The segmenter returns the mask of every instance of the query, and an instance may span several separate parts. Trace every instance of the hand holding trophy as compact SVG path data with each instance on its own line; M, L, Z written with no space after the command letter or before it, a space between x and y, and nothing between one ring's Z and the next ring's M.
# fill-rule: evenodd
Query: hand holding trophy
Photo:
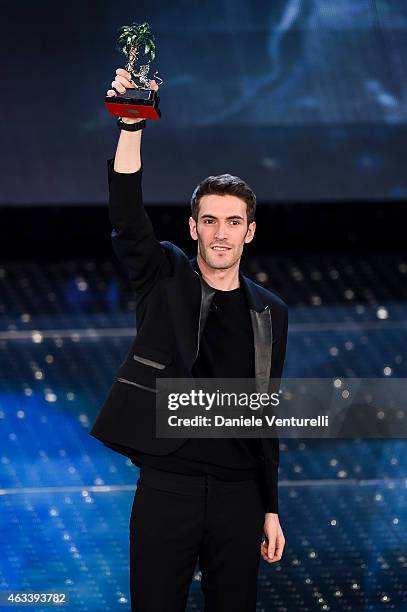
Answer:
M152 81L148 77L150 63L155 57L155 42L148 23L134 24L127 26L123 26L117 41L118 48L125 54L128 60L125 69L117 68L115 79L111 84L115 89L108 90L105 100L105 105L112 116L125 117L135 119L158 119L162 116L159 107L159 100L157 78L162 84L162 79L156 75L159 71L155 71ZM138 68L136 66L140 49L144 44L144 54L149 60Z

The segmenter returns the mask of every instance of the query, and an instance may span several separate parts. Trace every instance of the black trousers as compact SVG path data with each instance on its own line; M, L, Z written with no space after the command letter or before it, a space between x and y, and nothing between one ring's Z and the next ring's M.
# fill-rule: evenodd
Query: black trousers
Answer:
M130 587L132 612L185 612L189 588L198 559L205 604L204 612L254 612L256 608L257 580L265 514L265 505L259 481L249 480L236 482L222 481L210 475L194 476L179 474L142 466L133 503L130 521Z

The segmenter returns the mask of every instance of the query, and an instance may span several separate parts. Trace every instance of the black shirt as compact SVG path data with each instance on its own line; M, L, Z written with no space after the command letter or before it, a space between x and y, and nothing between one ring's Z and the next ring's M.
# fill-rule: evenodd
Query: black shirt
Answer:
M206 322L200 345L198 357L192 369L192 376L199 378L254 378L254 341L249 309L243 287L228 291L216 290ZM257 456L258 440L249 438L190 438L177 450L164 456L156 456L139 452L133 455L140 463L168 471L192 475L211 474L223 480L243 480L256 477L259 466Z

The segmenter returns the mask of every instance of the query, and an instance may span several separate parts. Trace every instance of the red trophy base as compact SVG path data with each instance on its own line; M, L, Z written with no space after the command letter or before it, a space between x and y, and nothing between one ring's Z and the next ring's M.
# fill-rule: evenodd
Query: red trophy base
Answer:
M159 108L159 97L156 91L154 90L127 89L124 94L116 93L116 96L105 96L105 105L109 112L112 116L132 118L160 119L161 115Z

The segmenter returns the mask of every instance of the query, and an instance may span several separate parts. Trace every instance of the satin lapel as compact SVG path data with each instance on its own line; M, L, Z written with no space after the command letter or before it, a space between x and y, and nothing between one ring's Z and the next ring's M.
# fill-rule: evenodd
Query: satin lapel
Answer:
M254 338L255 352L255 367L256 387L259 392L267 392L269 387L269 382L271 366L272 348L272 329L270 308L267 305L261 313L251 309L250 310Z
M195 258L190 260L193 283L184 283L182 286L175 277L170 277L165 281L169 304L174 324L175 338L183 338L178 346L183 359L188 368L191 368L197 357L199 350L199 346L210 307L215 291L201 278Z
M197 259L196 257L190 260L195 273L198 277L200 282L201 288L201 297L199 317L198 336L195 359L197 358L199 350L199 345L202 338L203 333L205 325L212 301L215 294L215 289L209 286L203 279L200 273L199 267L197 263Z
M258 392L268 392L271 367L272 351L272 323L270 307L268 305L264 307L263 303L259 297L254 284L246 276L240 275L242 284L245 288L249 306L254 339L255 359L255 367L256 387Z
M194 272L198 275L201 283L201 302L199 320L198 341L197 354L199 350L199 344L202 338L203 333L207 317L208 316L212 300L215 294L215 290L206 283L199 274L198 272Z

